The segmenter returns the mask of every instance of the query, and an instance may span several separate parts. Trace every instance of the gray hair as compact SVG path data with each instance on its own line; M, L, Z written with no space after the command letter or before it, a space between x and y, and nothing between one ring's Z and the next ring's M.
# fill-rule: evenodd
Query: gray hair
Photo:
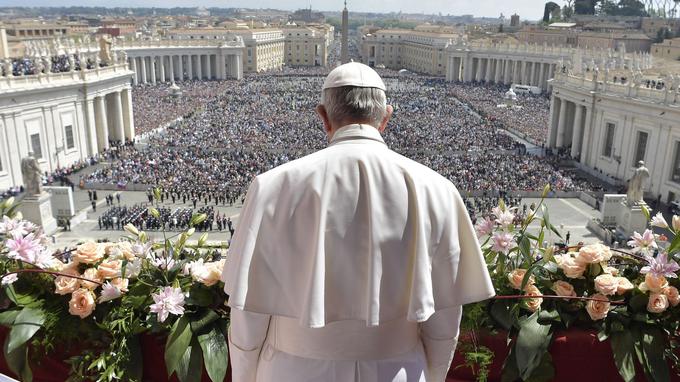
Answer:
M354 119L358 121L368 121L373 125L377 127L386 115L386 96L383 90L376 88L369 88L349 86L342 86L344 87L330 88L326 89L322 92L321 103L325 108L331 121L336 122L350 120Z

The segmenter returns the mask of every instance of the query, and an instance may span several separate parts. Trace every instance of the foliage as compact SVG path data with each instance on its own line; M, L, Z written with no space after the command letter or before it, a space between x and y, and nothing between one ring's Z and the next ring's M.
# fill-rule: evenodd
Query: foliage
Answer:
M655 235L650 228L641 234L636 232L629 242L630 250L615 250L601 244L568 246L547 244L551 235L561 237L550 217L542 199L534 211L530 209L524 215L516 209L505 205L501 200L491 215L479 220L476 228L497 294L496 298L467 307L464 311L463 331L473 331L472 338L477 338L477 331L506 331L512 341L509 355L504 363L503 380L550 381L555 373L548 350L555 332L573 327L597 332L600 340L610 340L615 362L624 381L632 381L636 377L635 364L639 363L648 380L669 381L669 363L679 366L676 350L680 347L675 336L680 328L680 300L677 262L680 243L680 217L674 216L672 227L658 214L652 218L645 207L644 211L650 225L668 231L662 235ZM479 351L479 346L466 346L466 362L489 362ZM485 380L480 372L477 380ZM543 197L550 191L547 185ZM671 243L666 237L675 237Z
M543 21L544 23L548 23L550 20L551 16L555 10L559 8L558 4L552 1L550 1L545 4L544 10Z
M227 313L223 304L226 298L220 278L224 262L219 251L206 245L207 235L202 235L196 244L188 245L188 241L195 231L194 227L170 237L163 233L163 242L151 242L146 233L131 225L125 227L128 234L122 241L102 243L86 242L64 253L52 253L45 248L45 236L38 227L22 220L11 199L0 205L4 217L0 223L0 234L3 238L0 253L0 276L5 309L0 314L0 324L10 329L3 348L4 356L10 368L23 381L33 381L31 367L37 359L55 352L74 354L68 361L71 366L69 381L142 381L143 367L139 335L153 335L167 338L165 352L168 375L175 373L181 382L200 380L203 365L212 381L223 381L226 374L228 353L226 341ZM207 218L203 213L192 216L190 227L197 225ZM153 216L159 213L152 207L149 212ZM154 197L161 197L157 189Z

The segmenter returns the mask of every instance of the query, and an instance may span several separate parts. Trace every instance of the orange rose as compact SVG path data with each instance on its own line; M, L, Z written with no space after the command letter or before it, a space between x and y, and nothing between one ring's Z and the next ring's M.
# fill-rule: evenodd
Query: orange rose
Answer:
M525 299L525 307L529 310L533 312L537 311L540 307L543 301L542 294L538 288L534 285L529 285L526 289L526 296L536 296L536 298Z
M631 290L634 289L634 286L627 278L623 277L618 277L618 284L617 293L618 295L622 295Z
M122 292L126 292L128 291L128 287L129 281L127 278L116 278L110 281L110 283L117 288Z
M670 305L673 307L677 306L680 302L680 294L677 288L676 288L672 286L667 287L662 290L663 294L667 296Z
M508 279L511 285L515 289L521 289L522 282L526 274L527 270L523 269L516 269L508 274ZM533 285L535 283L535 279L533 275L531 275L525 287L525 290L529 285Z
M669 305L669 301L667 296L661 293L651 293L649 299L648 305L647 306L647 310L652 313L662 313L667 309Z
M87 242L78 246L74 255L73 256L73 261L80 263L91 264L95 263L103 258L104 254L103 248L99 244L92 242Z
M585 246L580 249L578 254L576 257L576 262L583 264L594 264L604 262L610 260L612 255L609 247L606 246L600 243L597 243Z
M100 278L105 279L112 279L121 276L121 268L122 264L121 260L108 260L110 261L105 261L99 264L98 269L99 274Z
M607 296L616 294L618 290L619 282L619 278L614 276L610 274L605 273L598 276L594 279L594 286L597 291Z
M645 281L641 284L640 289L644 291L650 291L654 293L661 293L664 288L668 286L668 282L664 276L656 276L648 272L645 276Z
M78 316L82 319L90 315L93 311L95 307L95 301L93 293L89 289L76 289L72 294L71 300L69 302L69 313Z
M559 280L554 283L553 284L551 289L559 296L570 297L576 297L576 293L573 286L569 283L564 281Z
M592 298L599 301L589 300L586 305L587 312L593 321L604 319L607 315L610 308L610 303L606 296L599 293L592 296Z
M84 280L80 280L81 287L92 290L96 289L100 285L96 282L101 282L102 280L97 269L93 268L87 268L81 277L89 280L96 281L94 282L88 281Z
M80 284L80 280L76 278L65 276L59 276L54 279L55 287L55 293L62 295L68 294L74 292L78 288ZM61 273L67 274L75 276L79 276L78 272L74 270L63 270Z

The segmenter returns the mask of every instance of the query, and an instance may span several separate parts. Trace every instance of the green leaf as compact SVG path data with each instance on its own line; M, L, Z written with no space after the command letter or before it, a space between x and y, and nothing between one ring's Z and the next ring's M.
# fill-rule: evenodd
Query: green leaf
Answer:
M646 218L647 221L650 221L651 219L650 212L647 207L643 204L641 205L641 209Z
M629 305L630 305L632 311L637 312L646 312L646 308L648 303L649 297L645 294L637 294L631 298Z
M511 307L512 303L507 300L494 300L490 305L490 309L489 313L492 319L496 321L503 329L508 330L512 327L513 323L513 319L511 313Z
M20 311L21 310L9 310L0 313L0 325L11 327Z
M214 382L221 382L224 380L227 370L228 350L224 335L221 332L217 326L213 326L212 330L205 334L198 336L198 341L202 350L205 368L210 378Z
M143 358L142 354L141 347L138 336L131 336L128 340L128 348L130 353L128 365L126 369L126 373L132 380L136 381L141 382L143 377Z
M549 324L553 321L558 321L560 320L560 316L558 311L556 310L541 310L539 314L539 318L538 319L539 323L544 324Z
M26 382L32 382L32 372L28 360L28 347L25 343L12 352L8 352L9 336L5 342L3 350L5 360L11 371L18 376L21 381Z
M18 306L24 306L35 302L35 298L29 294L21 294L16 292L13 285L6 286L6 292L8 297L12 302Z
M524 317L519 320L520 329L515 346L516 350L517 365L521 378L525 380L531 376L534 370L540 363L549 346L551 340L550 325L542 325L538 323L539 314L537 312L528 317Z
M632 333L629 331L624 331L620 332L615 332L611 333L610 338L612 351L616 365L621 376L625 382L632 382L635 378L635 374L634 358L633 360L635 342Z
M502 370L501 378L501 382L515 382L520 379L519 371L517 367L517 364L515 347L513 346L510 351L504 362Z
M213 302L213 294L211 290L203 285L198 283L194 283L191 287L189 293L188 304L204 307L210 306Z
M664 358L664 351L666 344L666 337L661 329L653 326L645 326L642 331L642 346L645 358L647 362L648 372L652 375L654 382L670 382L670 375L669 368Z
M523 256L524 260L526 261L527 265L532 263L533 259L530 252L531 252L531 243L529 239L526 235L523 235L521 239L520 238L519 246L520 252ZM528 280L528 276L525 276L525 279ZM526 274L530 276L530 272L526 272L528 273ZM522 289L525 285L523 281Z
M551 354L547 351L543 356L540 363L534 370L531 376L525 380L528 382L549 382L553 380L555 376L555 372L552 360Z
M196 338L192 338L190 344L185 351L177 366L177 376L180 382L200 382L202 373L202 352L200 347Z
M10 353L17 349L28 341L41 327L44 322L44 313L41 309L32 307L24 307L18 314L12 326L9 336L9 341L7 345L7 352Z
M190 325L193 333L198 334L202 334L208 326L218 319L220 316L211 309L204 309L201 313L198 319L192 320Z
M169 375L176 371L179 363L188 348L192 338L192 334L188 316L184 315L176 321L172 328L165 347L165 359L168 376Z
M668 249L668 253L671 254L673 254L677 252L680 248L680 234L676 234L670 245Z

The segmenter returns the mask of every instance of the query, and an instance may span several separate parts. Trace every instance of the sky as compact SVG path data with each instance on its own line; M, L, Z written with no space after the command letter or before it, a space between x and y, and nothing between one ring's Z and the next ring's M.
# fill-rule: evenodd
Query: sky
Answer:
M499 17L502 12L507 18L514 13L518 13L522 19L536 20L542 17L544 4L548 0L396 0L348 0L348 7L349 11L370 12L398 12L438 14L437 13L456 15L471 14L476 16ZM311 7L316 10L337 11L342 9L342 0L171 0L48 0L0 0L0 6L53 6L57 4L61 6L84 6L133 7L137 6L150 7L194 7L198 6L209 7L223 7L272 8L290 10ZM561 3L564 1L555 1Z

